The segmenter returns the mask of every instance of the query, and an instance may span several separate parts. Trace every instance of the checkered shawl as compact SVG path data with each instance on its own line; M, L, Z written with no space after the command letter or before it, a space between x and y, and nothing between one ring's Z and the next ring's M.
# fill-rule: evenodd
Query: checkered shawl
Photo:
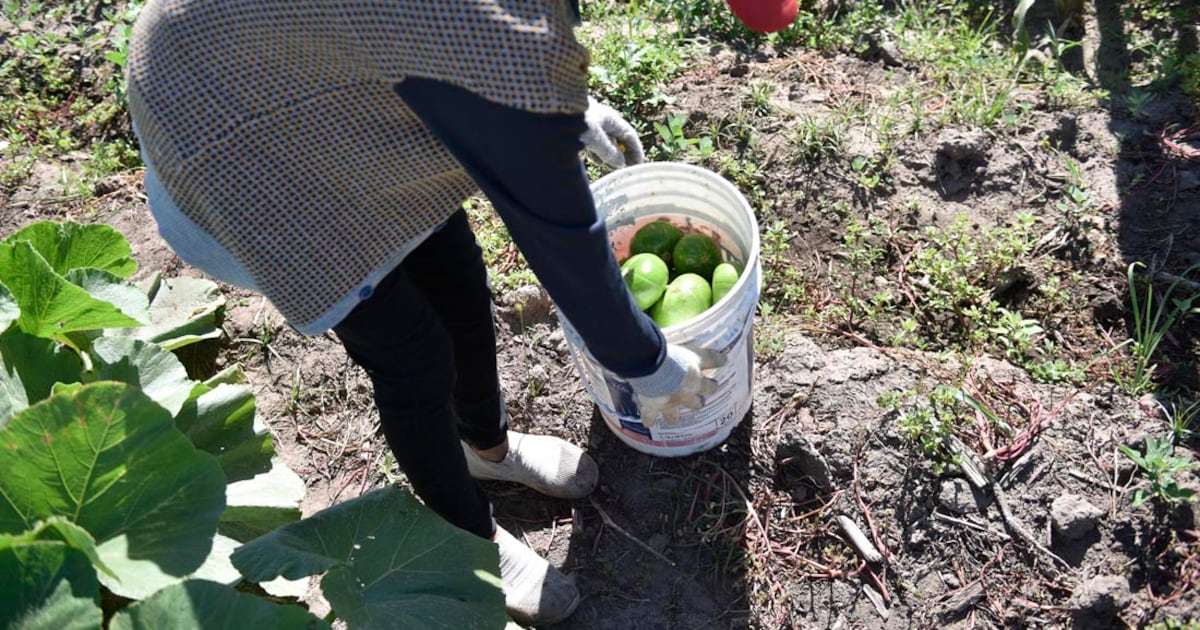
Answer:
M336 302L358 291L362 282L454 212L476 187L457 162L394 92L393 86L411 75L451 83L497 103L535 113L580 113L586 109L586 51L573 37L573 15L564 0L150 0L143 9L131 35L127 68L129 107L146 156L180 210L230 252L289 321L299 327L323 317Z

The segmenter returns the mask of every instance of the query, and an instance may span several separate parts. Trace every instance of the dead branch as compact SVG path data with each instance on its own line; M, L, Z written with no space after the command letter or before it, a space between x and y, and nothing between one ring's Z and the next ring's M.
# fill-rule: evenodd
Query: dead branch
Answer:
M1041 544L1015 517L1012 513L1007 500L1006 493L997 485L992 488L993 494L999 507L1007 528L1014 534L1043 555L1066 570L1071 571L1071 565Z
M630 540L646 551L673 567L677 565L675 563L636 537L632 535L615 523L602 507L593 498L588 499L600 515L606 526L610 527Z

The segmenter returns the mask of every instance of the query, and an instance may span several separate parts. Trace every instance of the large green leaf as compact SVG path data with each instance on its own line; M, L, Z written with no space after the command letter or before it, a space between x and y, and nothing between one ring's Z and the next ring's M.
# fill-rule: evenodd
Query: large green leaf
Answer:
M88 630L101 628L102 614L96 600L99 591L95 571L85 554L60 541L26 540L0 546L0 572L4 586L0 590L0 627L9 630L38 630L48 628L59 630Z
M86 530L61 516L56 516L40 522L33 529L17 535L0 534L0 549L32 543L39 541L55 541L62 542L84 554L89 561L96 569L112 576L112 571L105 565L98 555L93 538Z
M83 289L94 298L114 305L123 313L131 318L143 323L150 322L149 301L145 293L131 283L108 271L97 269L86 268L72 270L65 275L67 281Z
M243 630L247 628L262 629L307 629L330 628L329 624L297 606L276 604L261 598L241 593L226 585L202 580L190 580L163 589L143 601L134 604L116 614L110 626L111 630L159 630L167 628L185 628L191 630Z
M131 257L131 248L122 234L110 226L102 224L82 224L71 222L57 223L44 221L27 226L5 239L6 244L27 241L46 260L57 274L65 276L72 269L93 268L108 271L122 278L128 277L137 270L137 264Z
M226 501L227 507L222 515L219 527L220 532L237 540L245 542L300 519L301 514L300 505L306 490L303 480L277 457L272 463L270 470L246 480L230 483L227 488Z
M447 523L407 493L395 487L387 487L326 509L311 517L276 530L239 548L232 556L233 563L248 580L261 582L280 576L295 579L327 571L321 589L338 616L355 628L501 628L506 620L495 545Z
M148 397L161 405L173 416L179 413L190 396L195 382L189 379L185 368L175 355L152 343L124 337L100 337L93 342L90 353L94 369L83 377L86 382L109 380L122 382L139 387Z
M145 284L150 296L150 323L140 328L109 332L114 335L127 335L157 343L170 351L202 340L219 338L222 332L217 324L225 303L218 286L209 280L199 278L179 277L175 278L157 278Z
M0 283L0 332L5 331L12 323L19 318L20 310L15 298L10 290L2 283Z
M51 340L27 334L18 329L14 328L0 334L0 429L4 428L11 417L30 405L50 396L53 385L58 382L76 382L82 377L82 364L77 355Z
M12 243L0 243L0 276L20 307L19 326L25 331L40 337L50 337L80 330L139 326L143 323L123 313L117 306L91 296L86 290L71 283L53 270L48 262L25 240Z
M255 398L245 385L220 383L213 386L199 382L193 386L189 396L176 416L176 426L184 432L196 447L218 457L229 481L240 481L269 470L274 452L272 438L264 426L257 426L255 419Z
M241 545L239 541L217 534L212 539L208 554L198 567L184 576L174 576L166 573L154 564L142 564L137 568L143 582L160 584L159 588L194 579L203 579L230 585L235 585L242 581L242 576L230 561L231 553ZM118 591L124 590L128 597L143 598L150 596L155 589L137 587L135 591L123 586L121 580L114 580L102 574L99 581L105 586Z
M213 456L197 451L176 427L168 412L136 388L110 381L72 387L17 414L0 435L0 532L18 532L31 526L36 521L60 514L83 527L97 539L99 556L122 580L118 583L105 580L105 584L120 595L137 598L146 596L175 577L193 572L208 555L219 517L224 507L225 478Z

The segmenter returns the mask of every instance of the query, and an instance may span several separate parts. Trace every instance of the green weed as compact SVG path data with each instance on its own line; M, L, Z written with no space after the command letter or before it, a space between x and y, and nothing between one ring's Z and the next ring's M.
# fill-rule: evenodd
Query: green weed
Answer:
M808 162L831 158L841 155L845 148L845 122L831 117L820 118L808 115L804 115L794 122L789 133L793 151L793 162Z
M1168 438L1160 438L1146 437L1144 454L1124 444L1118 445L1121 452L1137 465L1143 476L1149 481L1150 489L1135 488L1132 499L1133 506L1138 506L1151 498L1162 505L1169 506L1194 500L1195 492L1179 485L1177 476L1195 468L1200 465L1189 456L1175 456L1173 442Z
M880 406L895 414L898 427L901 433L916 446L921 453L930 459L939 475L949 465L955 463L956 459L949 446L950 440L961 422L960 416L955 412L956 399L951 388L939 385L926 395L921 395L915 392L892 392L877 401Z
M1200 269L1200 265L1194 265L1172 281L1161 297L1156 297L1152 283L1136 275L1136 269L1146 267L1142 262L1133 262L1127 269L1132 321L1132 336L1118 347L1128 346L1133 357L1133 366L1127 370L1115 365L1111 374L1126 393L1135 396L1155 390L1154 378L1158 367L1154 360L1162 343L1171 329L1187 317L1200 313L1200 293L1188 292L1177 298L1175 291L1188 288L1184 281L1190 273Z
M122 70L129 31L144 2L136 1L125 4L122 10L95 7L93 3L47 3L5 2L2 12L12 23L31 22L35 28L0 40L0 88L7 96L0 101L0 120L5 120L3 132L11 151L50 159L76 150L93 155L92 163L84 168L81 182L71 188L89 192L95 180L112 172L141 164L136 153L114 151L111 144L132 142L125 120L125 96ZM19 186L27 176L20 163L6 166L0 182L6 189ZM97 12L100 19L82 21L82 14Z
M1132 118L1145 118L1148 106L1158 98L1153 92L1138 89L1134 89L1122 97L1123 104Z
M756 115L766 115L772 113L774 107L771 103L771 98L774 91L774 85L768 81L751 81L743 98L742 105Z
M758 315L753 336L755 359L766 363L776 359L785 347L787 328L784 319L768 302L760 301L758 307Z
M732 111L720 116L710 117L707 123L707 135L713 139L714 147L718 149L728 149L743 154L755 148L757 124L749 111L744 108L737 108Z
M1173 439L1179 443L1197 437L1200 433L1197 429L1200 424L1200 399L1187 404L1179 403L1172 403L1168 406L1162 406L1163 410L1167 417L1169 426Z
M585 23L576 31L591 53L589 72L589 85L594 96L626 112L632 113L636 121L656 113L673 100L665 93L666 85L683 71L696 49L693 43L680 36L678 31L656 20L636 3L595 2L584 4Z
M1045 332L1038 321L1024 317L1019 311L1013 311L1001 307L996 309L998 314L996 321L989 331L1002 349L1006 358L1018 363L1024 363L1033 351Z
M465 201L464 206L488 270L488 281L494 293L503 293L524 285L537 283L536 277L512 242L507 229L486 198L476 197Z
M716 154L716 169L719 174L733 183L746 197L752 208L761 213L769 212L773 205L773 201L769 188L769 181L766 175L758 166L759 161L753 158L741 159L725 153Z
M806 286L803 277L792 261L790 253L790 241L793 235L785 220L775 220L764 225L760 238L761 256L763 271L763 290L762 301L772 304L775 308L788 309L803 303L807 296Z
M672 114L667 116L664 123L654 122L658 142L651 147L650 153L653 158L669 161L679 161L685 159L699 161L711 156L714 150L712 139L706 136L702 137L688 137L684 129L688 118L682 114Z
M1032 249L1034 242L1032 235L1034 216L1021 214L1012 227L984 228L973 234L968 216L960 215L946 228L929 227L924 230L922 242L915 248L906 270L914 279L914 289L919 297L919 317L932 327L958 340L978 345L987 343L1001 316L1000 306L993 297L993 288L1002 273L1017 266Z
M895 158L889 153L881 152L871 156L855 156L851 161L851 169L855 175L858 187L869 194L891 191L891 171Z
M1146 626L1146 630L1200 630L1200 621L1181 621L1171 618L1169 618L1163 621Z

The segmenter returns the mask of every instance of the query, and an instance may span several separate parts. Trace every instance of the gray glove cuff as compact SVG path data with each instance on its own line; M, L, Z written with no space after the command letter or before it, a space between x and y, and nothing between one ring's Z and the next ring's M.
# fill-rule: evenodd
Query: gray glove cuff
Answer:
M663 397L678 391L688 370L686 363L688 352L684 347L669 344L663 361L657 370L645 376L627 378L628 381L638 394L648 397Z

